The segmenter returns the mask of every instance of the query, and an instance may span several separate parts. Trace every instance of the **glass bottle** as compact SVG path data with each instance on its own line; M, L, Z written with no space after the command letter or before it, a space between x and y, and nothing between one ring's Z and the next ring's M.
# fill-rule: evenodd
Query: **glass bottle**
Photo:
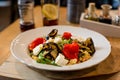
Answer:
M87 10L88 10L87 14L85 14L84 19L93 20L94 21L98 21L98 17L95 12L96 9L95 4L96 3L89 3L89 6Z
M109 13L109 12L112 7L112 6L107 4L103 4L101 7L102 9L102 13L99 17L99 22L110 24L112 23L112 18Z
M33 15L34 1L35 0L18 0L18 5L20 20L20 28L22 32L23 32L27 30L35 28Z

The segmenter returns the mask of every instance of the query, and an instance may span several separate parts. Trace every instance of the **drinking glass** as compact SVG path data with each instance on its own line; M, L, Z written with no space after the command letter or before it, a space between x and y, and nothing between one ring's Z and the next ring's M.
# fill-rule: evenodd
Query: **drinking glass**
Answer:
M34 0L18 0L18 5L20 20L20 28L22 32L27 30L32 29L35 27L34 22L33 12L34 4Z
M47 26L58 25L59 17L59 12L60 0L41 0L41 7L43 22L43 26Z

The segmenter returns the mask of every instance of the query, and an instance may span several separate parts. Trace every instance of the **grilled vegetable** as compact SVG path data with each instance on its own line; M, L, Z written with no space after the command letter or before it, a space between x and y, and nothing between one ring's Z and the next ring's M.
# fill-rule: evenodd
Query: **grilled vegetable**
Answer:
M50 52L50 53L53 58L56 59L56 58L58 54L58 53L57 49L55 49Z
M64 39L70 39L72 35L70 32L64 32L62 36Z
M44 43L45 41L45 39L41 37L40 37L38 38L37 38L31 42L28 46L28 48L31 52L37 45Z
M48 35L48 37L52 37L53 38L57 35L58 31L57 29L53 29Z
M95 48L92 38L87 38L85 42L85 45L90 48L90 50L92 51L92 55L91 53L92 56L95 51Z
M49 64L57 66L57 64L54 64L56 63L52 60L46 58L40 55L36 61L39 63L45 64Z
M52 42L48 42L50 43L45 43L43 46L43 51L45 51L41 54L44 54L42 55L49 59L54 60L55 60L58 55L58 54L60 51L60 50L57 44Z
M65 44L63 49L63 53L66 58L69 59L78 59L79 49L79 45L77 43L74 43L70 44Z

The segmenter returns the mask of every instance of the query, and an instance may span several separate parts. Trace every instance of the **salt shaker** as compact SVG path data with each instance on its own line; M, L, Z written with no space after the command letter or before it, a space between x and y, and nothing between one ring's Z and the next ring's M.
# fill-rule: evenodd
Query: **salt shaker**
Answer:
M22 32L26 31L27 30L35 28L34 19L33 15L34 17L33 12L34 4L34 0L18 0L18 5L20 20L20 28Z

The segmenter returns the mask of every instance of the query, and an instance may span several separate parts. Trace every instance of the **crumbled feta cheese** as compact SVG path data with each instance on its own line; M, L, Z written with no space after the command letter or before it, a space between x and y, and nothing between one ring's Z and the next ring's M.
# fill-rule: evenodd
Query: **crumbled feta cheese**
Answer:
M61 42L63 40L59 37L55 37L54 42L57 43Z
M54 42L54 39L50 38L46 41L46 43L53 42Z
M43 46L43 44L41 44L37 46L33 49L33 54L36 55L38 55L41 50L42 50Z
M60 53L55 60L55 63L58 65L62 66L67 64L68 62L67 58L66 60L64 56L65 55L63 55Z

